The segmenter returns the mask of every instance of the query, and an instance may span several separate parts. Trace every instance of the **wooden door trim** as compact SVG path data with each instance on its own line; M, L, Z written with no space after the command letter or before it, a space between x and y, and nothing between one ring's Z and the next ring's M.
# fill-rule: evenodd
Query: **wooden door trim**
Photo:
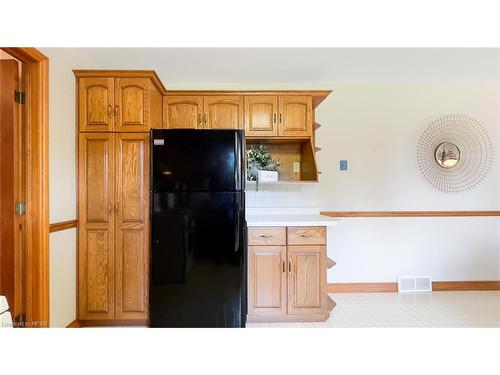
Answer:
M489 217L500 216L500 210L464 210L462 211L323 211L319 214L332 217L406 217Z
M27 79L25 83L26 101L23 115L25 120L26 138L25 148L26 158L26 228L25 232L26 258L26 298L26 324L35 327L48 327L50 322L49 307L49 204L48 181L48 129L49 123L48 98L48 58L35 48L18 48L1 48L6 52L23 63L23 69L27 70Z
M49 226L49 232L52 233L69 229L73 228L77 228L78 222L78 220L68 220L70 221L65 221L53 223L52 222Z

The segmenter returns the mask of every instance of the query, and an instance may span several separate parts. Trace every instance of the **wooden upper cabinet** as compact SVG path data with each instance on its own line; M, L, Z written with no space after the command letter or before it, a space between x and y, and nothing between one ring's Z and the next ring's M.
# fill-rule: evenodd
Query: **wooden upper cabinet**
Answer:
M260 95L258 96L245 96L244 101L245 125L245 132L246 136L278 136L278 131L277 123L278 115L278 96L268 96Z
M290 275L288 281L288 314L295 315L320 315L325 313L326 309L326 267L325 250L323 246L287 246L290 271Z
M179 128L196 129L202 127L203 105L203 96L164 96L163 101L163 111L164 127L170 129L181 129Z
M279 96L279 129L278 136L303 137L312 137L312 100L311 96Z
M99 132L114 131L114 79L107 77L85 77L79 79L78 88L78 111L79 131Z
M142 132L149 131L150 125L149 121L150 113L150 103L149 78L115 78L115 106L114 110L115 120L115 131L120 132Z
M148 311L149 213L149 134L140 133L130 134L116 134L116 200L115 204L116 228L115 267L116 319L147 319Z
M204 110L203 127L206 129L243 129L243 97L238 95L227 95L223 96L204 96Z
M286 267L286 246L248 246L248 313L258 315L281 315L286 314L287 308L286 304L287 298L286 282L287 278Z
M151 110L150 117L150 127L156 129L163 129L163 106L162 104L163 100L163 96L160 91L156 88L154 84L150 84L150 106Z
M79 181L78 186L79 218L79 233L78 237L79 247L79 305L78 319L114 319L114 236L115 218L113 209L114 201L114 135L107 133L81 133L79 137Z

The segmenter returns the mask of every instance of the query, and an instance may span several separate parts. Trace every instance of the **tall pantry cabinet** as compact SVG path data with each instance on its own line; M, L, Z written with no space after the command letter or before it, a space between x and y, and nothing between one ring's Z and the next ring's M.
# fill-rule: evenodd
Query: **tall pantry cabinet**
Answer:
M75 71L77 82L78 161L78 320L85 321L109 321L122 320L143 322L148 316L149 242L149 129L162 127L162 95L164 88L154 72L146 71Z

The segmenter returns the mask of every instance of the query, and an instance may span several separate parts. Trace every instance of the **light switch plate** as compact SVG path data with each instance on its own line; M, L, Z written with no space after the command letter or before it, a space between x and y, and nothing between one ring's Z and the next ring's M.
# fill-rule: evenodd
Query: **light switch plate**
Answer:
M300 173L300 162L293 162L293 172L296 173Z
M347 171L348 169L348 164L347 160L340 160L340 171Z

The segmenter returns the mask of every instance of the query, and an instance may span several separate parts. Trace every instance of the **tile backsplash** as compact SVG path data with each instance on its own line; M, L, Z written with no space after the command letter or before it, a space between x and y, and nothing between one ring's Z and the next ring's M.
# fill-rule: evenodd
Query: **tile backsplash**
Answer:
M299 184L295 183L285 184L287 183L272 184L260 183L257 192L255 183L247 183L246 188L246 212L250 215L257 215L302 214L317 214L319 210L317 188L317 184Z

